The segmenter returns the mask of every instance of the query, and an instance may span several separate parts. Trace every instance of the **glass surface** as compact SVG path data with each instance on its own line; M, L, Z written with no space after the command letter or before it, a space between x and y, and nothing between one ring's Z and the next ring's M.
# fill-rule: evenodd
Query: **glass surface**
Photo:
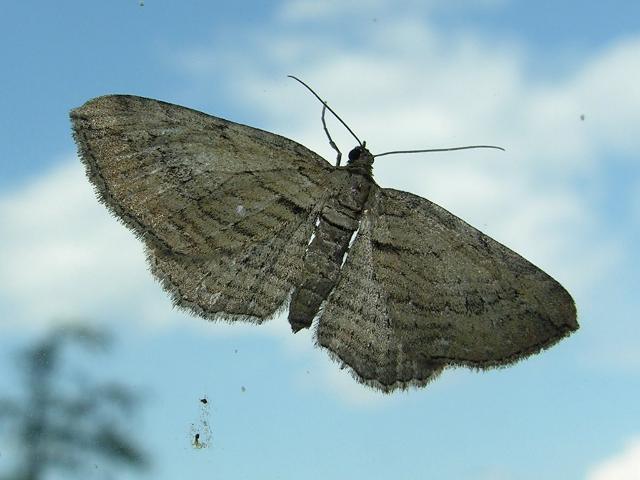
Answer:
M403 0L232 2L131 0L116 2L3 2L0 26L0 479L218 479L435 478L442 480L631 479L640 473L640 330L637 323L640 220L640 27L640 3L635 1L581 2L494 0L452 2ZM508 368L483 372L450 368L427 387L385 395L357 383L314 344L313 328L293 335L283 315L260 326L209 322L176 309L146 268L143 245L97 201L76 154L67 112L94 97L110 93L128 93L172 102L289 137L334 162L335 155L322 130L320 103L286 74L297 75L315 88L374 152L480 144L501 145L507 151L483 150L382 157L373 165L376 182L430 199L524 256L559 280L575 297L581 329L552 348ZM345 156L355 143L339 123L327 117L332 136Z

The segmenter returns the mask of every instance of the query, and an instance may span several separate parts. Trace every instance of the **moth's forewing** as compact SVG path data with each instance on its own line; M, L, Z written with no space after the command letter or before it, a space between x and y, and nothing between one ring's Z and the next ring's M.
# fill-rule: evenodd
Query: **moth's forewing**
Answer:
M330 192L325 178L334 168L315 153L286 138L179 106L136 96L113 95L94 99L71 112L74 134L82 160L101 201L146 243L152 271L178 304L208 318L240 318L261 320L270 316L283 304L300 274L304 249L314 227L315 213Z

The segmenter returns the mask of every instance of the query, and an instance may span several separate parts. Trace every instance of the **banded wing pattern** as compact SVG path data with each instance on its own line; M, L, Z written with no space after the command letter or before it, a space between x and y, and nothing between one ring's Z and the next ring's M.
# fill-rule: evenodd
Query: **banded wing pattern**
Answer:
M328 179L333 167L315 153L284 137L156 100L126 95L111 95L94 99L71 112L74 135L89 178L103 203L146 243L151 270L171 294L175 303L208 318L248 319L259 322L273 315L299 282L305 248L314 228L315 219L331 190Z
M574 302L562 286L533 264L430 201L409 193L376 187L369 199L368 208L361 220L357 236L350 250L338 284L328 299L316 330L317 341L350 367L358 380L386 391L429 383L447 364L483 368L508 364L552 345L578 327Z

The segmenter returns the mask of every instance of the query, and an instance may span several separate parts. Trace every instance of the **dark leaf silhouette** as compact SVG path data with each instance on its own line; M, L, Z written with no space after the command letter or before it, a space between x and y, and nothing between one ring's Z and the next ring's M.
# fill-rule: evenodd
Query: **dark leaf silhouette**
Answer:
M18 357L24 372L25 398L21 399L0 398L0 425L6 427L2 433L10 435L18 447L22 458L17 471L5 478L25 480L42 480L49 471L57 470L77 475L99 463L104 472L116 466L121 466L142 468L149 464L142 450L128 435L126 426L136 406L136 399L129 389L117 383L87 383L86 377L80 386L70 393L68 388L61 388L60 381L67 378L63 352L72 344L78 344L93 351L106 349L109 338L103 332L81 326L71 326L55 330L34 345L24 350Z

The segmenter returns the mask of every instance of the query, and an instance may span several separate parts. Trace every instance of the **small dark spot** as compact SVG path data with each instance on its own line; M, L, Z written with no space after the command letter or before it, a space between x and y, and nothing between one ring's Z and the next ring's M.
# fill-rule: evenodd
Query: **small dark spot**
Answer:
M202 404L208 404L208 401L206 397L203 398L201 398L200 401Z
M580 115L580 120L583 121L585 120L585 115L583 114Z
M194 440L197 444L199 442L200 434L198 433L196 433L194 439Z
M244 392L242 393L246 392L246 390L245 386L241 386L241 392Z
M471 313L477 315L484 313L486 309L484 300L478 293L468 295L465 299L465 307L467 313Z

